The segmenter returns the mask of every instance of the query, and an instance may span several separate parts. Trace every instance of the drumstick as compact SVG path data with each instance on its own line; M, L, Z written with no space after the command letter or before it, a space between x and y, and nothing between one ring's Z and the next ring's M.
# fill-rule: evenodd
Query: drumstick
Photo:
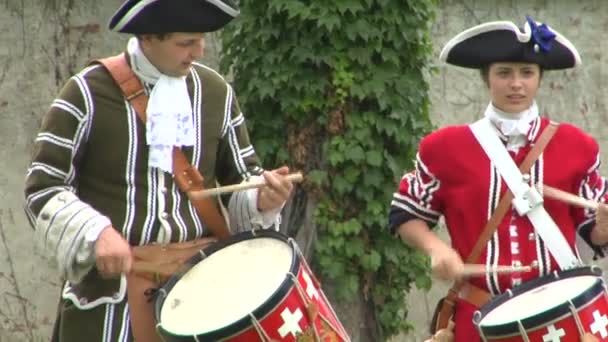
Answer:
M597 202L583 198L567 192L544 184L542 189L545 196L565 202L579 207L597 210L598 206Z
M197 191L193 191L189 192L189 195L194 198L202 198L232 192L240 191L255 188L260 188L266 186L266 182L263 180L256 180L258 181L253 181L237 184L225 186ZM301 182L303 180L303 176L300 172L286 175L287 179L292 182L297 183Z
M509 266L501 265L488 267L482 264L464 264L463 276L473 276L484 275L491 272L502 273L530 272L535 267L529 266Z

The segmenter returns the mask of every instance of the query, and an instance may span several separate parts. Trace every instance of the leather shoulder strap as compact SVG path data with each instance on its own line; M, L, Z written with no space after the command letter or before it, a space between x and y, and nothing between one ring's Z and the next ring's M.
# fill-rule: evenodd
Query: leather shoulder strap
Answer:
M191 202L197 211L200 217L210 229L212 234L220 239L227 238L230 234L226 222L220 213L217 207L210 198L195 199L189 196L190 191L204 190L204 180L198 169L192 166L183 152L179 147L173 147L173 172L174 178L180 190L187 194ZM142 122L146 123L146 110L148 101L148 97L141 82L128 64L126 54L120 54L118 55L96 60L92 62L104 65L120 88L123 94L133 107Z

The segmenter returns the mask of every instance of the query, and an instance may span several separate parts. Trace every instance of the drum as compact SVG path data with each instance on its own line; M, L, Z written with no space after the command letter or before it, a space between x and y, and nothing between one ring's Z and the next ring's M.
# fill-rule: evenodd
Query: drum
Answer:
M187 262L187 271L173 276L158 290L154 305L158 333L167 341L228 341L232 342L275 341L351 341L294 241L277 232L268 230L254 230L237 234L204 249Z
M473 320L483 341L525 341L578 342L585 333L591 333L601 341L608 341L608 297L600 269L595 267L582 267L554 273L525 283L494 298L475 313Z

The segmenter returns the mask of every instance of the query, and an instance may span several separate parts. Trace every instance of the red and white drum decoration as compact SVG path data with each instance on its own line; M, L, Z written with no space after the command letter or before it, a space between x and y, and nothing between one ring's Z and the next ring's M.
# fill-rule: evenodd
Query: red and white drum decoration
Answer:
M496 297L477 311L473 320L479 331L483 341L573 342L578 342L584 334L591 333L600 341L608 341L608 296L604 282L601 277L601 270L595 267L584 267L554 273L525 283Z
M277 232L266 230L258 231L254 230L237 234L205 249L188 261L190 268L185 274L175 275L159 290L155 303L155 313L158 333L167 341L224 341L237 342L298 341L350 342L347 334L294 241Z

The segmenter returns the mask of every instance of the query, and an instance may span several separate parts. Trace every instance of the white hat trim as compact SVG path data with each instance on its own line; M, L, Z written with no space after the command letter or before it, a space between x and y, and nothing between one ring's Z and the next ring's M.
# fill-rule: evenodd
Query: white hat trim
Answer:
M219 8L230 16L235 17L239 15L240 11L232 8L220 0L204 0L214 5Z
M157 0L145 0L143 1L138 3L129 10L123 17L115 26L113 30L114 31L120 31L138 14L147 6L153 3L159 1Z

